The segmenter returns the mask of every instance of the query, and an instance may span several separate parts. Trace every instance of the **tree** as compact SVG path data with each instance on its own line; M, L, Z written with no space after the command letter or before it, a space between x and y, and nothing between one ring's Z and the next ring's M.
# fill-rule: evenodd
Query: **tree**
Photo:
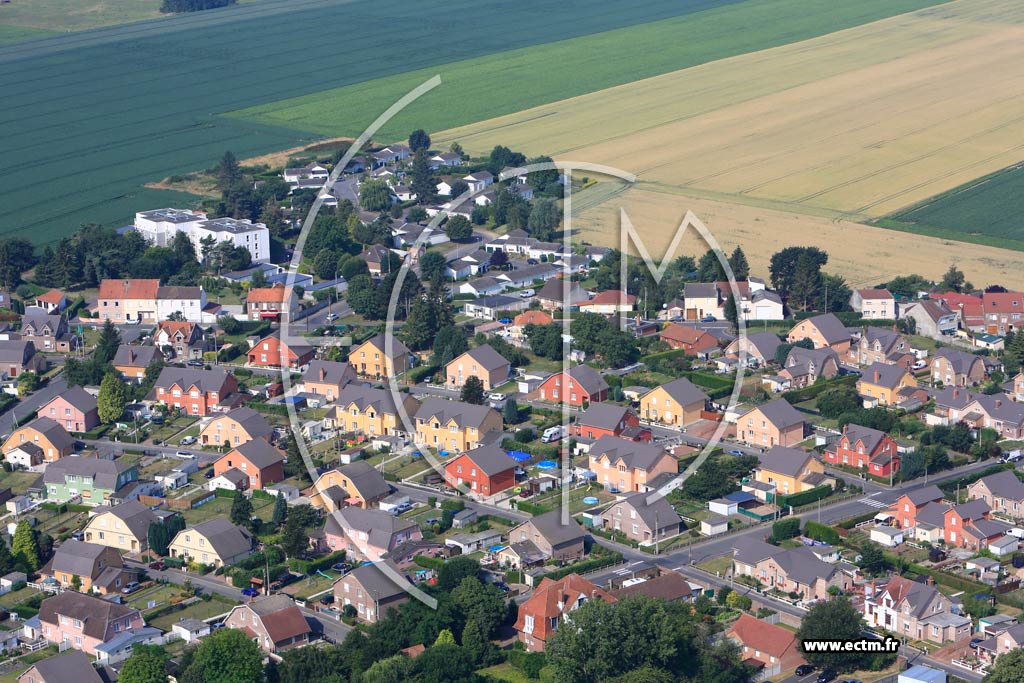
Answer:
M423 129L418 129L410 133L408 140L409 147L411 151L416 152L422 151L426 152L431 144L431 138Z
M98 416L101 421L108 424L118 420L124 413L124 409L128 402L128 398L126 384L112 372L108 372L103 378L97 399L98 409Z
M0 240L0 285L5 289L14 289L21 280L21 273L35 264L34 246L29 240L18 238L5 238Z
M517 403L514 398L508 398L503 408L503 417L507 425L513 425L519 423L519 409Z
M790 303L803 311L809 310L821 290L820 266L811 254L805 252L800 254L789 287Z
M803 255L807 255L813 263L817 265L817 271L829 261L827 253L816 247L788 247L776 253L771 257L769 269L772 286L782 297L789 296L791 287L797 272L799 259Z
M728 297L723 310L725 318L734 326L738 325L738 313L736 300L734 294L730 293Z
M37 390L40 385L40 379L38 375L31 371L24 371L17 377L17 388L19 396L24 396Z
M251 526L251 518L253 514L253 506L251 501L245 496L241 490L237 490L234 495L230 512L230 520L233 524L247 528Z
M859 566L865 572L876 576L884 573L889 567L889 563L880 547L875 543L868 541L861 545L860 549L861 559Z
M263 679L262 652L256 642L241 630L225 628L213 632L202 640L186 670L186 677L183 682L200 681L207 683L257 683Z
M445 225L445 231L451 241L457 241L468 240L472 235L472 226L468 219L463 216L455 215L449 218Z
M442 629L435 640L434 644L435 646L452 645L456 645L455 637L449 629Z
M825 633L830 640L856 640L862 637L864 626L862 615L850 602L846 597L838 597L828 601L815 603L803 618L801 626L796 634L799 641L821 639ZM823 668L829 666L841 670L849 670L855 667L865 659L865 653L851 652L831 652L819 651L813 652L802 649L803 657L812 665Z
M552 241L554 233L561 220L561 213L556 200L543 198L535 202L527 220L527 229L530 235L542 241Z
M466 380L462 388L460 395L460 400L464 402L479 405L483 405L486 399L484 387L482 382L478 377L471 375Z
M994 665L983 679L983 683L1024 683L1024 649L1013 649L998 656Z
M242 180L242 175L240 165L234 154L230 151L226 151L218 165L216 173L217 177L217 186L222 192L226 192L237 184Z
M430 282L436 279L444 279L447 266L447 261L445 257L441 252L435 251L428 251L420 258L420 270L423 281Z
M101 328L99 337L93 353L93 359L99 363L106 363L111 361L114 357L121 342L120 335L117 329L109 319L108 319Z
M819 279L819 291L817 300L813 306L818 310L824 312L839 312L852 310L849 303L852 294L852 290L843 277L822 272Z
M391 204L391 193L387 183L381 180L366 180L361 183L359 196L362 207L369 211L383 211L389 208Z
M163 522L151 522L148 528L147 535L147 540L149 548L155 555L165 556L168 554L168 547L172 539L168 533L168 528Z
M835 419L844 413L857 410L862 406L862 402L855 388L850 386L843 386L825 390L818 396L817 407L822 417L829 419Z
M950 291L957 292L964 292L965 278L963 271L957 268L955 264L951 264L949 268L944 275L942 280L939 285L940 290L944 292Z
M700 282L718 282L726 279L725 273L717 254L713 249L709 249L701 258L697 265L697 272L696 279Z
M12 542L12 552L16 559L32 571L36 571L42 566L37 535L27 521L23 519L18 524Z
M412 673L414 666L414 661L404 654L398 654L374 662L362 675L359 679L361 683L404 683L412 679Z
M284 522L287 515L287 502L284 496L283 492L279 491L275 501L272 520L275 525L279 525Z
M132 654L124 664L118 675L118 682L123 683L165 683L167 679L166 663L168 658L162 647L137 644L132 649Z
M429 154L425 148L415 151L410 174L411 178L410 189L415 193L417 202L421 205L429 204L435 201L437 196L437 185L430 167Z
M484 638L488 640L495 635L505 615L506 609L504 599L500 590L492 584L485 584L475 577L465 577L451 593L452 602L458 609L466 621L474 620Z
M480 567L477 561L469 557L463 556L457 556L444 564L438 571L437 579L438 579L437 585L440 590L447 593L451 591L462 582L465 577L476 577L479 572Z
M288 557L295 557L306 551L309 547L309 536L307 528L304 524L304 520L300 514L287 514L281 542L281 547Z
M728 260L734 276L737 281L745 280L749 277L750 267L744 252L738 244L730 255Z

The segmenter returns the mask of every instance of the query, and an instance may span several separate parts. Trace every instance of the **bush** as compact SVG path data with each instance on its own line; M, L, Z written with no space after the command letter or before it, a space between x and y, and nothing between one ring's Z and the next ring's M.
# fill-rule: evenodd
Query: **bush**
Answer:
M530 428L524 428L516 431L514 436L515 440L521 443L531 443L535 438L535 432Z
M572 573L583 574L610 566L621 563L623 558L622 554L617 551L612 551L607 554L582 561L546 574L545 576L554 580L558 580Z
M773 524L770 541L776 543L791 538L796 537L800 532L800 522L799 518L792 517L779 520Z
M787 496L778 496L776 499L776 505L781 508L788 506L796 507L812 503L827 497L832 493L832 489L831 485L823 485L803 492L791 494Z
M441 558L432 557L421 555L417 555L413 557L413 561L416 565L427 569L431 569L436 571L441 569L445 565L445 560Z
M835 545L840 542L840 537L837 531L832 527L813 521L807 521L804 527L804 535L816 540Z

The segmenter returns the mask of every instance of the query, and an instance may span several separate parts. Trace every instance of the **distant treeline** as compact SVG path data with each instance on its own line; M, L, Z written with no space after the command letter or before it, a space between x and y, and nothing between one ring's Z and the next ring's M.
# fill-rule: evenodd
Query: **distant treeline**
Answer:
M235 0L163 0L160 10L163 13L178 13L199 11L209 9L223 7L234 4Z

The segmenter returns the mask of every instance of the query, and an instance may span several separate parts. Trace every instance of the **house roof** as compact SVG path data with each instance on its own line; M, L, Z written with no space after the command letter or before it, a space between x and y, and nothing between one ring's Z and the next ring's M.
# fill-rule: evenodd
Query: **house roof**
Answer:
M353 580L358 582L368 594L372 595L375 601L385 601L405 594L411 586L407 581L403 585L398 583L381 569L377 563L370 563L359 567L335 583ZM397 574L402 575L401 570L389 561L385 561Z
M808 461L814 458L812 453L799 449L780 446L774 446L765 453L758 455L761 468L768 471L794 477L799 475Z
M389 345L385 336L382 332L363 343L371 345L383 354L387 355L387 349ZM391 343L395 356L401 356L408 355L410 352L407 346L396 337L392 336Z
M935 300L924 300L912 302L902 309L902 314L904 315L915 308L919 308L933 323L937 323L941 318L952 315L952 311L940 302Z
M714 344L714 338L710 337L707 332L689 326L676 323L671 323L665 329L661 331L659 336L665 340L675 341L684 344L695 344L705 338L709 338L712 345Z
M631 412L630 408L613 404L594 402L588 408L578 419L577 424L611 430L617 429L620 424Z
M136 465L117 460L111 460L94 457L70 457L59 459L48 464L42 479L46 483L53 483L64 484L68 475L79 477L86 477L91 479L95 488L113 491L117 489L118 478L123 473Z
M217 416L207 424L207 428L218 420L227 419L233 420L245 429L248 434L254 438L263 437L273 432L273 428L263 416L263 415L254 409L243 406Z
M649 528L653 530L663 529L668 526L676 525L682 521L681 517L664 497L658 496L652 502L650 493L641 492L632 494L612 506L623 505L633 509Z
M735 639L747 647L774 657L779 660L796 645L796 634L779 626L765 622L747 614L742 614L732 625L726 635Z
M43 405L43 409L58 398L63 399L73 407L78 410L84 413L97 409L97 398L78 385L69 388L50 401Z
M352 381L356 378L356 373L352 365L346 362L342 362L323 360L311 360L306 371L302 378L303 382L337 384Z
M488 371L493 371L509 367L509 361L500 354L489 344L485 344L469 350L463 355L467 355L475 362Z
M653 599L669 601L687 599L694 593L694 589L681 574L673 571L667 571L661 575L633 585L625 586L611 592L614 597L618 599L634 595L643 595Z
M83 624L82 629L84 635L101 640L105 639L107 625L110 621L138 614L138 609L74 591L66 591L58 595L43 600L39 609L39 616L42 623L58 624L58 615L80 620Z
M649 443L636 442L609 435L604 435L593 444L589 451L590 457L597 459L605 455L612 464L620 460L629 469L649 470L667 453L662 446Z
M588 301L580 303L580 308L601 305L622 305L631 306L635 304L637 298L636 295L628 294L620 290L607 290L598 294Z
M500 473L515 469L517 463L507 456L500 447L493 445L485 445L465 452L460 457L467 457L488 476L494 476Z
M343 529L347 528L367 533L369 542L374 546L387 548L393 535L397 533L418 527L417 522L396 517L388 512L377 509L365 509L353 506L344 508L331 513L325 524L325 532L340 536Z
M557 546L583 539L586 535L581 527L571 518L566 525L562 523L562 511L557 509L532 518L523 524L532 523L539 533L553 546Z
M221 517L215 517L201 523L180 531L179 535L194 532L206 538L212 548L225 561L251 549L253 541L250 532L231 523L228 519Z
M536 638L546 641L551 637L562 615L578 606L583 600L600 599L612 603L616 602L616 598L577 574L573 573L557 581L544 577L529 599L520 605L515 629L519 631L525 631L525 616L532 616L534 624L532 634Z
M906 492L904 495L914 506L919 506L929 502L940 501L944 498L944 493L935 485L929 485L922 488Z
M284 302L286 289L282 284L277 284L271 287L257 288L249 288L246 299L247 303L276 303L280 304Z
M589 395L596 395L603 391L607 390L609 386L600 373L589 366L583 364L570 367L566 372L568 375L580 385Z
M335 401L335 405L342 409L346 408L354 404L360 412L364 412L371 407L379 413L396 414L397 410L392 392L388 390L373 388L367 385L351 383L341 389Z
M0 362L5 363L20 364L33 355L35 351L35 347L32 341L28 340L0 340Z
M984 477L978 481L984 484L993 495L1017 501L1024 500L1024 482L1021 482L1012 471L1003 471Z
M735 540L732 547L734 552L734 558L742 563L750 565L754 565L762 560L772 556L781 550L779 548L754 537L742 537Z
M217 479L223 479L233 485L237 488L248 482L248 475L240 469L233 467L218 475Z
M138 540L146 539L150 523L160 520L151 509L137 501L127 501L104 511L98 508L93 508L96 513L106 512L120 519Z
M893 389L897 387L909 373L904 367L897 365L891 365L879 362L874 362L864 370L860 380L863 383Z
M63 293L57 290L51 290L35 297L36 300L53 305L58 305L66 297Z
M952 510L963 519L977 520L982 518L984 514L988 513L990 509L989 505L983 500L979 499L952 506Z
M755 332L746 335L748 353L752 349L756 349L757 355L769 362L773 360L778 346L783 342L777 335L771 332ZM736 342L742 343L743 337L739 337Z
M232 452L237 452L258 468L263 469L284 461L285 457L283 453L263 439L257 438L236 446L233 450L221 458L230 457Z
M29 313L21 317L22 331L30 327L34 330L38 330L44 327L48 327L54 335L64 326L64 320L62 316L54 314L36 313Z
M98 299L133 300L156 300L159 287L159 279L106 279L100 282Z
M155 360L163 357L159 350L154 346L149 346L120 344L112 361L114 367L147 367Z
M34 669L40 678L48 682L103 683L103 679L92 665L88 657L83 651L71 649L65 654L41 660L31 665L27 671Z
M812 323L829 345L849 340L850 336L849 332L844 324L833 313L826 313L808 318L805 322Z
M565 284L565 279L554 278L547 281L538 293L537 299L562 304ZM570 281L568 289L568 305L572 306L588 300L589 296L579 283Z
M387 495L391 489L391 487L376 468L364 461L358 461L338 468L339 472L351 481L364 500L373 500Z
M49 564L50 572L60 571L79 576L92 578L96 560L107 550L107 546L99 545L69 538L56 548L54 555Z
M198 286L185 286L163 285L158 288L157 293L157 298L163 300L198 300L202 298L203 289ZM219 221L224 219L215 219ZM212 223L211 220L206 223Z
M681 406L686 406L699 401L705 401L709 398L706 393L686 378L678 378L657 388L662 389L675 401Z
M880 445L886 436L886 432L871 428L849 423L844 427L844 434L848 440L851 447L855 447L858 442L862 443L864 448L864 452L869 455L874 453L875 449Z
M283 594L258 597L244 606L258 616L268 634L275 644L311 632L310 627L301 611L290 596Z
M459 401L451 401L436 397L428 397L423 402L415 416L417 420L428 421L435 416L442 425L450 420L454 421L459 428L480 428L489 415L497 412L487 406L471 404Z
M684 286L684 299L699 298L719 298L719 291L717 283L710 283L688 282Z
M805 422L803 415L787 401L782 398L778 398L755 408L748 412L760 411L764 418L771 423L778 429L785 429L794 425Z
M966 374L970 372L973 366L977 363L984 363L983 359L979 356L959 350L947 347L944 347L936 350L933 356L934 359L941 358L945 359L950 365L954 372L958 374Z
M47 417L38 418L28 423L25 427L34 429L46 438L57 450L62 451L74 447L75 443L75 439L57 422Z
M889 289L881 288L869 288L867 289L860 289L856 290L863 300L895 299Z
M887 591L893 600L894 607L899 608L905 599L911 610L912 614L919 617L923 615L927 608L938 595L938 591L933 586L910 580L900 576L892 576L885 584L879 587L879 595Z
M169 337L173 337L180 332L185 339L190 341L194 338L199 327L195 323L184 321L161 321L157 324L159 330L166 333Z
M169 366L163 369L156 382L156 386L166 388L176 384L184 390L188 390L193 386L203 392L219 392L227 381L228 373L222 369L207 369L184 368Z
M517 326L524 327L531 324L538 325L544 325L552 323L553 319L551 315L543 311L535 310L527 310L517 315L513 320L513 324Z

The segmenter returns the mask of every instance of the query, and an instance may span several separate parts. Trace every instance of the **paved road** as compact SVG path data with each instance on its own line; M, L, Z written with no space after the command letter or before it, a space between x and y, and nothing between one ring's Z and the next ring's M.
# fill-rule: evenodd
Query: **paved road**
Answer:
M13 421L19 421L28 416L35 413L40 407L65 390L68 386L61 375L56 375L49 380L48 384L32 394L21 399L10 412L12 423L11 429L13 429Z

